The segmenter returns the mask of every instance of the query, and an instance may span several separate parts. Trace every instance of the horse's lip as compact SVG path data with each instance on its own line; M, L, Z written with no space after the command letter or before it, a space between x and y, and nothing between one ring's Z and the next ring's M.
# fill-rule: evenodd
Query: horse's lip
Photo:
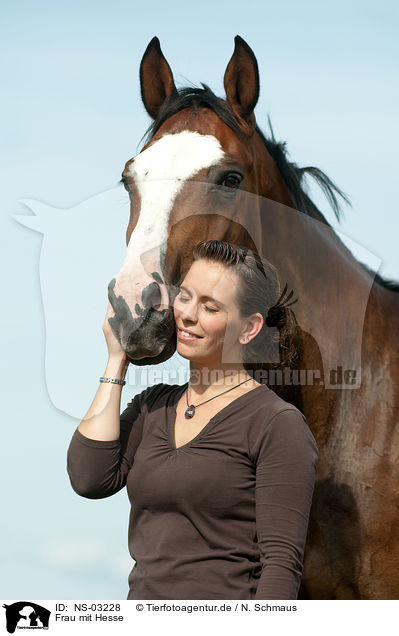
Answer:
M203 336L199 336L199 335L194 333L187 329L183 328L182 328L178 326L179 331L183 331L190 334L191 335L201 338Z

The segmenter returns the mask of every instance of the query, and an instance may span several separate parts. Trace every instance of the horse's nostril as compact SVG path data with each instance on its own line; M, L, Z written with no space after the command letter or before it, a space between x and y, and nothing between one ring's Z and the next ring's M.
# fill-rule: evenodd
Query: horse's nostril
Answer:
M158 283L154 282L145 287L142 293L142 303L144 308L147 309L160 305L161 301L161 292Z

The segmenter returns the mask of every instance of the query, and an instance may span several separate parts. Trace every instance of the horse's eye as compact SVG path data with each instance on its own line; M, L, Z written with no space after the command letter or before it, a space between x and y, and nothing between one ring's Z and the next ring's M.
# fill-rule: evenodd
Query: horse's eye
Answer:
M234 173L230 173L225 176L222 181L221 185L222 185L229 188L237 188L241 185L242 177L238 174Z

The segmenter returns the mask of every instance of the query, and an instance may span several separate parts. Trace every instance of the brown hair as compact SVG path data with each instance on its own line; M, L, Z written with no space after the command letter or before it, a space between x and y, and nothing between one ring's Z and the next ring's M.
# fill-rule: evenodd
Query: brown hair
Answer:
M268 358L268 352L273 342L280 342L280 362L276 364L268 363L268 367L276 368L289 365L296 356L293 338L296 325L296 321L293 313L288 307L287 301L291 298L293 291L283 300L287 285L281 295L279 279L277 270L269 261L246 247L219 240L206 240L197 244L193 251L194 260L207 259L233 268L239 279L240 283L237 293L237 303L240 314L244 318L259 312L263 317L263 325L256 337L252 339L250 343L242 348L242 361L245 369L249 371L265 367L265 362ZM278 332L274 331L271 327L276 327ZM294 304L295 300L288 304Z

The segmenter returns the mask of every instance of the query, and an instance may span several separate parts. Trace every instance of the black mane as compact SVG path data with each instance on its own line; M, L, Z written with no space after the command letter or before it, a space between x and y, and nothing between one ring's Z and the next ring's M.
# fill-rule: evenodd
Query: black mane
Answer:
M308 175L314 178L323 191L338 221L341 220L342 211L337 196L350 206L349 198L323 171L313 166L300 167L287 159L286 142L276 141L269 117L268 122L272 137L267 138L257 125L256 131L262 140L267 150L274 160L288 189L296 209L319 221L331 226L309 197L306 191L305 177ZM151 139L167 119L185 108L193 107L197 110L201 108L209 108L228 126L239 136L244 136L234 114L225 100L218 98L208 86L202 83L202 88L194 87L187 87L181 88L165 100L156 118L147 130L143 137L145 143ZM399 292L399 282L383 279L379 274L375 273L375 281L382 286L392 291ZM362 263L367 272L373 275L374 273L371 269Z

